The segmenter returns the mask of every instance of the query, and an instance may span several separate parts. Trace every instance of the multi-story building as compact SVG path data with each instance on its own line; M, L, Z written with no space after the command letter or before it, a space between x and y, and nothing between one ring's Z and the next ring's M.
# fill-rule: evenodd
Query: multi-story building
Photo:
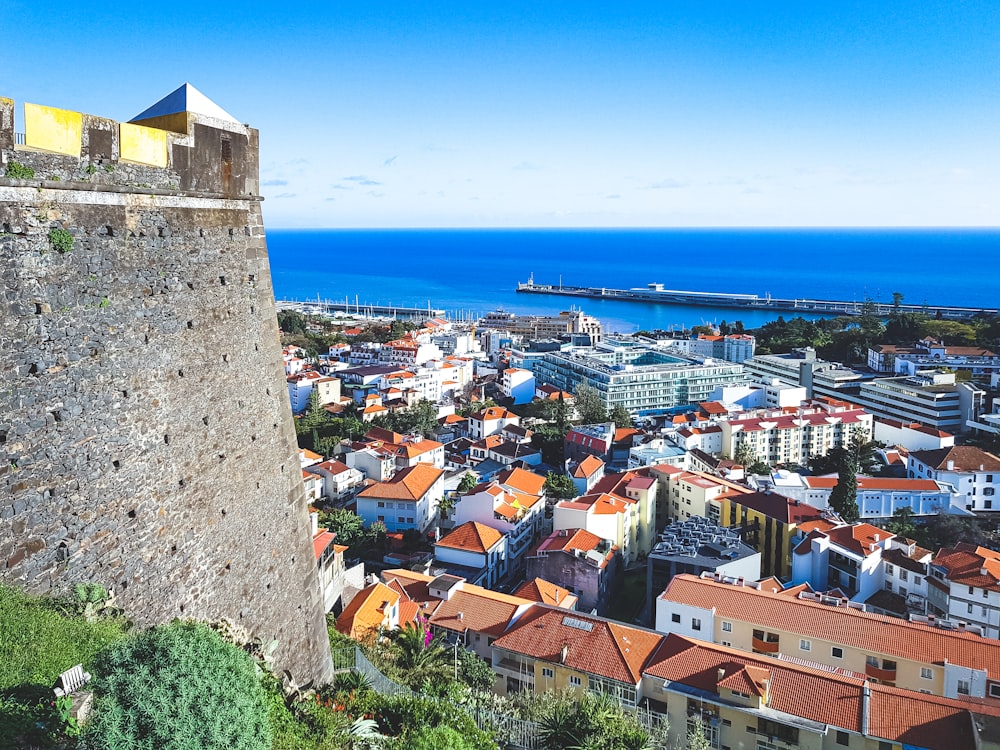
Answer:
M445 566L450 574L458 575L473 584L491 588L507 577L509 569L508 537L496 529L474 521L469 521L454 528L434 544L436 562Z
M500 387L504 395L512 400L514 405L530 403L533 399L535 388L535 377L531 371L519 368L507 368L502 371L500 381Z
M480 327L507 332L512 335L522 336L526 339L540 339L556 337L568 334L585 334L595 343L601 340L603 329L599 320L578 310L564 311L557 316L518 315L498 310L489 313L480 320Z
M793 386L803 386L806 390L806 397L810 399L823 396L839 399L851 398L857 392L865 376L838 363L825 361L817 358L815 350L809 346L786 354L757 355L743 363L748 375L761 382L769 382L774 378Z
M872 522L891 518L898 509L907 508L916 516L932 516L942 513L957 515L972 515L965 507L966 500L954 487L946 482L928 479L858 476L856 500L861 518ZM829 507L829 498L838 481L838 476L805 476L779 469L766 477L751 477L750 485L762 490L771 490L822 509Z
M992 748L997 741L996 718L1000 711L992 702L970 702L904 691L876 684L864 674L818 666L807 661L773 659L671 633L666 638L644 669L641 691L645 705L653 711L666 713L670 724L669 747L687 747L691 731L702 731L711 748L831 750L890 750L897 748Z
M895 535L866 523L848 525L840 525L822 530L813 528L795 548L791 557L791 580L793 584L808 583L814 590L823 591L837 589L853 601L864 602L877 593L884 590L883 556Z
M872 414L884 418L919 423L935 429L956 433L968 431L967 421L975 420L985 409L985 391L969 383L956 383L955 374L935 371L921 371L913 375L889 378L878 378L862 383L854 400Z
M988 378L991 374L1000 373L1000 356L985 348L961 346L945 346L942 342L927 338L911 347L905 347L889 345L878 345L868 350L868 367L874 371L881 373L895 373L911 375L921 369L939 367L945 367L954 371L963 371L976 378Z
M522 469L515 469L504 473L513 482L509 485L500 479L479 484L458 500L454 512L455 523L460 525L472 521L491 527L507 537L508 568L512 571L517 571L524 567L528 549L541 535L545 504L540 486L545 479ZM515 487L530 482L540 490L534 493L525 492ZM538 482L532 482L531 477L522 477L521 475L537 476Z
M915 422L883 418L874 420L874 440L890 446L899 446L910 451L933 450L955 446L955 438L953 434Z
M588 455L601 459L605 464L614 464L623 465L627 463L629 452L633 445L633 438L641 433L632 427L618 428L613 421L597 424L577 425L570 428L564 438L564 454L566 459L575 462L583 461Z
M739 528L743 540L761 554L761 571L763 575L787 578L791 572L791 552L797 538L797 530L802 523L823 519L823 510L773 492L753 492L749 493L727 492L719 495L711 500L708 516L721 526Z
M777 411L764 410L736 418L726 418L719 422L722 432L722 454L734 457L745 451L756 460L772 465L806 465L811 457L824 455L834 448L849 445L854 436L860 433L870 437L873 430L873 417L864 410L850 403L828 399L818 399L807 406Z
M562 529L553 532L529 553L527 560L527 578L539 577L565 587L579 598L577 609L605 614L621 581L623 569L618 547L610 541L582 529Z
M311 394L316 389L319 406L339 402L341 393L341 383L339 379L325 376L313 370L303 370L294 375L289 376L286 380L293 413L299 413L305 410L308 405Z
M497 676L495 693L509 694L524 690L539 693L569 689L604 693L627 707L636 707L639 701L642 670L664 638L661 634L578 612L568 612L560 608L536 605L520 617L504 635L494 641L492 667Z
M468 415L468 434L471 439L476 440L500 433L507 425L520 425L520 416L502 407L489 407Z
M952 629L863 611L863 604L796 589L784 592L762 591L738 581L679 575L656 600L656 630L709 641L743 651L801 660L867 677L869 681L945 697L1000 697L1000 649L995 641L951 624Z
M936 450L911 452L907 459L907 476L932 479L952 485L965 499L966 509L974 511L987 511L1000 510L994 490L1000 485L1000 457L972 446L957 446Z
M930 563L930 575L928 593L929 612L938 616L980 627L989 638L1000 638L1000 553L968 543L959 543L954 548L941 548ZM1000 698L1000 684L995 694Z
M332 502L340 502L353 495L356 490L363 482L364 476L359 470L352 468L338 460L330 460L308 466L306 471L319 477L322 482L322 495Z
M436 521L439 501L443 498L444 487L443 482L444 470L425 463L418 463L396 473L391 479L368 486L357 494L357 512L367 526L378 521L385 524L387 531L393 532L415 529L424 532Z
M646 595L647 611L653 614L655 598L665 589L672 578L681 573L699 575L706 572L736 578L742 577L754 581L760 578L760 553L742 542L738 533L732 529L720 527L701 517L694 517L686 521L673 523L663 530L647 559Z
M663 347L701 357L707 357L740 363L754 356L756 344L754 336L746 334L707 335L701 334L695 337L676 338L672 337L655 339L639 336L640 340Z
M633 415L645 416L663 414L678 407L705 401L717 386L743 383L746 379L742 364L690 357L662 349L642 346L632 339L614 339L589 348L576 348L571 351L547 352L534 366L536 380L574 393L580 383L585 382L596 389L606 408L622 406Z

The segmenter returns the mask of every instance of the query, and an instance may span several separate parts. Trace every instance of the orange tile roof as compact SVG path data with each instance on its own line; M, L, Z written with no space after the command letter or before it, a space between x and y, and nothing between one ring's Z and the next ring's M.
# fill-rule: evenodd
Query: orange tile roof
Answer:
M753 492L748 494L742 494L731 499L732 502L757 511L768 517L773 518L787 524L796 524L802 521L812 520L823 517L821 510L815 507L772 492Z
M850 525L838 526L826 532L831 541L839 546L856 554L866 556L874 552L874 548L878 547L887 539L896 535L867 523L862 522Z
M436 546L459 549L481 553L486 553L496 545L504 537L499 531L478 522L470 521L455 528L437 542Z
M388 481L375 483L358 493L358 497L384 499L418 500L428 493L435 483L444 473L444 469L439 469L425 463L418 463L400 471Z
M596 617L539 604L523 615L509 631L494 642L493 647L529 656L544 661L557 664L562 663L570 669L635 685L639 683L643 668L664 638L661 634ZM562 649L566 647L566 659L562 660Z
M508 419L520 419L517 415L501 407L489 407L485 409L469 415L469 419L473 419L480 421Z
M950 663L988 671L991 680L1000 680L1000 651L996 641L965 632L944 630L888 616L865 612L849 607L835 607L743 586L720 583L682 573L671 580L661 598L706 609L715 608L716 616L774 628L839 643L875 654L883 654L925 663L930 659L939 664L945 659Z
M771 674L767 706L772 709L856 732L861 732L862 679L840 675L831 672L758 656L670 633L652 658L644 674L714 693L719 693L719 670L723 671L723 683L728 683L727 677L748 669L744 678L738 678L733 683L754 682L764 671ZM740 692L751 694L757 691L732 687Z
M584 458L573 472L573 476L577 478L589 478L605 465L602 460L593 455L589 455Z
M328 530L325 529L318 532L314 535L313 540L315 558L319 560L323 553L336 537L336 534Z
M355 639L363 638L367 633L380 627L386 619L386 609L399 602L400 594L379 581L357 593L338 618L336 622L336 627L338 631Z
M323 456L308 449L299 448L300 459L304 459L314 461L323 461Z
M575 603L578 599L572 592L558 585L537 577L531 580L526 581L514 591L514 595L526 599L563 608L567 608Z
M1000 592L1000 553L981 547L966 543L958 543L955 547L940 549L931 564L945 568L948 580L958 584Z
M887 490L904 492L909 491L940 491L939 485L934 481L927 479L872 477L858 476L857 481L858 490ZM803 477L803 481L811 488L831 488L837 485L838 480L837 476L826 476L822 477Z
M546 552L568 550L566 551L578 550L588 552L597 548L602 541L600 537L584 529L571 529L567 530L555 531L539 544L535 552L541 551Z
M564 500L559 502L556 507L577 510L584 510L596 514L609 514L626 513L631 502L605 493L594 493L581 496L573 500Z
M530 495L542 495L546 478L533 472L520 468L515 468L503 471L497 477L497 481L508 487Z

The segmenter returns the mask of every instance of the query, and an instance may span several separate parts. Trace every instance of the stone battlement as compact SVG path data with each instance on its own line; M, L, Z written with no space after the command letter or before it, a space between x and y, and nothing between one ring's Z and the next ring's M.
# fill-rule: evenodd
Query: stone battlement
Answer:
M54 189L115 189L145 191L166 191L235 198L258 199L258 132L252 128L220 116L184 111L137 118L130 122L121 122L88 114L29 103L23 103L24 133L14 133L16 103L12 99L0 97L0 180L4 180L9 164L14 163L34 170L34 180Z

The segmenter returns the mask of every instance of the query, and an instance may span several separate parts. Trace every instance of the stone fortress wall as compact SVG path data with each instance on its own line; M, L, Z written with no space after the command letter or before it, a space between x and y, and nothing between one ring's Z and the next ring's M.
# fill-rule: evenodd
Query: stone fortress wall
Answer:
M178 618L229 619L265 641L280 640L275 664L299 683L330 678L332 668L293 425L284 378L258 189L258 132L236 122L182 110L134 124L25 104L24 134L14 133L14 101L0 98L0 579L35 592L62 592L76 582L95 581L113 590L131 618L144 627ZM34 178L4 177L12 163L35 170Z

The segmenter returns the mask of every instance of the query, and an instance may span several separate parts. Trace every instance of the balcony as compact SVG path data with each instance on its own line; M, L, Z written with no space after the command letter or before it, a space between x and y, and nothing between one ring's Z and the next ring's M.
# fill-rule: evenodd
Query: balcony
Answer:
M776 641L769 641L753 637L752 640L752 648L754 652L769 654L775 654L779 652L779 643Z
M891 669L885 669L874 666L870 664L866 664L865 671L866 675L881 682L891 683L895 683L897 671L895 668Z

